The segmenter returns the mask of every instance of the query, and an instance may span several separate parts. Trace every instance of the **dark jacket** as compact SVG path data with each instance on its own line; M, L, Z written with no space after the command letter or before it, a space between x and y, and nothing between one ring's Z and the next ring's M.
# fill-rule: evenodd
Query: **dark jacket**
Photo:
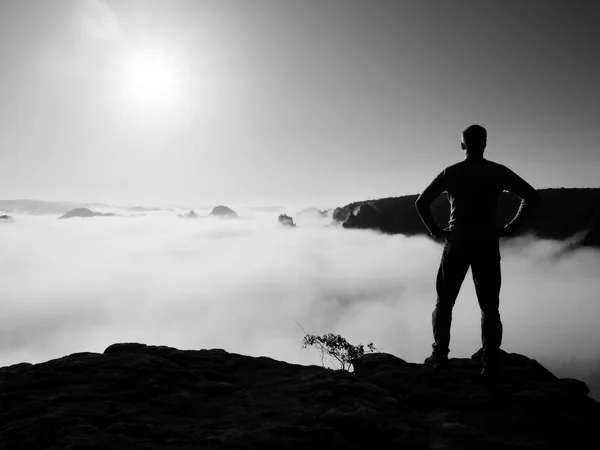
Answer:
M463 161L448 167L438 174L418 198L415 204L420 217L433 237L450 237L460 239L481 239L512 235L517 231L540 203L539 195L534 188L507 167L482 158L468 158ZM521 198L521 203L517 214L504 228L499 230L497 224L498 199L503 191L511 192ZM446 192L450 205L450 216L448 229L443 230L436 224L431 213L430 205L442 192Z

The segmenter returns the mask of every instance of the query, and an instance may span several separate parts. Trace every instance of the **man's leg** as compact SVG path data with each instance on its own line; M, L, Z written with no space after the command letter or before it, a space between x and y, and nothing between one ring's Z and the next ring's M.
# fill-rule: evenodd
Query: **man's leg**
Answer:
M483 363L484 367L492 365L496 362L502 341L503 330L499 310L499 297L501 285L501 270L499 244L498 238L480 242L473 249L471 268L477 296L481 311L481 334L483 350Z
M450 332L452 317L452 310L464 279L469 267L470 259L468 246L464 242L447 240L443 252L437 276L436 286L437 294L437 300L435 308L432 315L432 321L434 341L433 346L433 353L445 358L449 352Z

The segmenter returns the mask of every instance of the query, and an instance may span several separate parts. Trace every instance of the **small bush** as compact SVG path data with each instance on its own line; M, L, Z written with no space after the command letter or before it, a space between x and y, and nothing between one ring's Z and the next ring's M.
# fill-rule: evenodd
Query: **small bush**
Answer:
M321 351L322 365L325 352L335 358L341 365L341 370L348 370L355 359L364 356L364 344L356 346L350 344L342 336L329 333L322 336L317 336L306 333L304 329L298 324L306 334L302 342L303 349L310 345L314 345ZM367 346L370 352L373 352L375 349L371 341Z

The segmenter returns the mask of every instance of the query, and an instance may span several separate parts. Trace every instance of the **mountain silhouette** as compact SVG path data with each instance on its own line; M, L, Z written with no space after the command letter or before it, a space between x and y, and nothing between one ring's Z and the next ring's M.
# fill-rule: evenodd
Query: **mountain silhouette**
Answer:
M580 239L579 245L600 247L600 188L560 188L558 189L543 189L536 191L541 195L542 204L516 235L522 235L529 233L544 239L564 240L579 235ZM342 223L344 228L353 228L372 229L391 234L419 235L427 232L415 208L415 201L419 195L404 196L354 202L334 210L333 220ZM520 199L511 193L504 193L499 197L497 223L500 228L513 218L519 207ZM449 220L449 204L444 194L432 203L432 213L438 224L444 228Z
M58 219L65 219L77 217L85 218L89 217L102 216L115 216L115 213L101 213L93 211L87 208L76 208L69 211Z
M0 200L0 210L10 213L20 213L40 215L47 214L55 215L58 214L62 214L76 207L84 206L73 202L54 202L26 199L18 199L16 200Z
M281 225L289 227L296 227L296 223L295 225L292 217L285 214L280 214L278 217L278 221Z
M213 208L213 209L209 215L210 217L229 218L239 218L238 214L233 210L226 206L220 205Z
M182 214L178 214L178 217L182 218L193 219L201 217L199 215L192 210L189 211L189 212Z

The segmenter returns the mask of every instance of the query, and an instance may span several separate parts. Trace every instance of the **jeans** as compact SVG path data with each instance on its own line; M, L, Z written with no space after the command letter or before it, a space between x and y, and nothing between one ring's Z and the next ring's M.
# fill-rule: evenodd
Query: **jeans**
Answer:
M499 312L499 296L501 284L501 275L499 241L496 237L484 240L446 239L436 281L437 301L432 316L434 342L433 346L434 352L444 357L449 353L450 333L453 307L468 269L471 267L476 293L481 311L481 335L483 350L483 361L491 362L496 358L501 345L503 329Z

